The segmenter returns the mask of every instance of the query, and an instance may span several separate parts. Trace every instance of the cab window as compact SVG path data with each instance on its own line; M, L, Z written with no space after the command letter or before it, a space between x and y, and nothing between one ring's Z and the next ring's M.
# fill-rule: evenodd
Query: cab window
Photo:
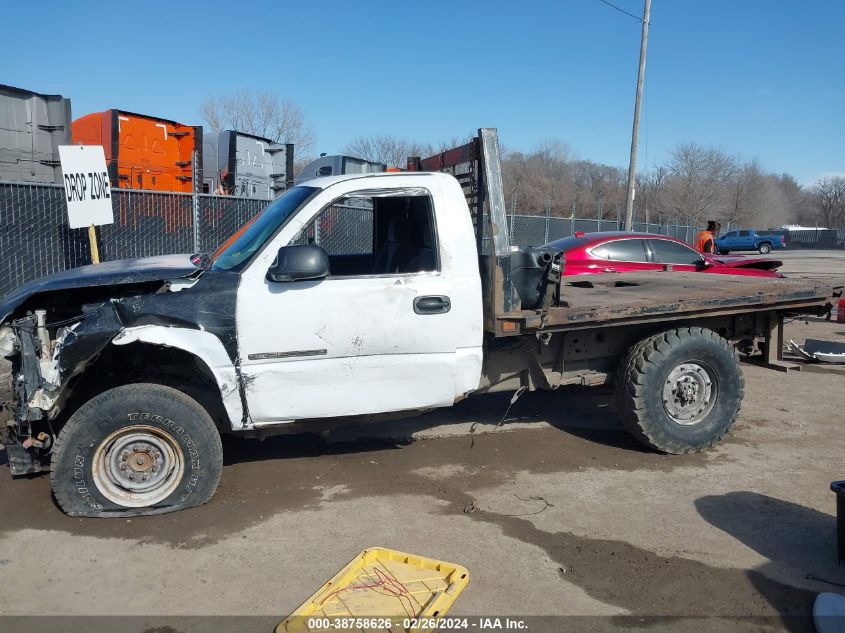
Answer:
M623 240L615 240L604 244L604 258L614 261L647 262L647 257L644 240L638 239L625 239ZM592 250L595 254L596 249Z
M702 261L701 255L693 249L679 243L667 240L650 240L650 244L653 256L653 261L657 263L684 265L694 265Z
M289 244L314 244L322 247L329 255L330 273L333 277L405 274L438 270L436 239L433 205L430 195L410 195L366 196L352 195L334 201L299 231Z

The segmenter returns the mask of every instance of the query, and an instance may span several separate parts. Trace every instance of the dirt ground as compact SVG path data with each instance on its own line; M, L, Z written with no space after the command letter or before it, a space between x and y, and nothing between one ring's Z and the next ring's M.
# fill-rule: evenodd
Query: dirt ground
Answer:
M52 503L47 476L13 481L4 467L0 473L0 612L4 615L138 616L120 619L120 630L192 631L192 621L161 616L236 616L225 629L269 630L362 549L379 545L462 564L470 570L471 580L449 615L569 616L565 618L526 619L528 630L812 630L811 609L815 594L839 588L814 578L845 584L845 573L836 563L835 497L828 484L845 476L845 366L806 365L802 371L785 374L745 364L746 397L738 423L724 442L706 454L667 457L644 449L619 428L609 391L572 389L557 393L524 394L513 406L502 428L493 430L506 411L509 394L472 398L451 409L322 438L303 436L258 440L225 439L225 471L216 497L204 507L165 516L126 520L70 519ZM845 255L807 252L784 255L786 274L845 276ZM845 324L803 319L787 324L787 338L845 340ZM5 618L6 630L26 629L34 623Z

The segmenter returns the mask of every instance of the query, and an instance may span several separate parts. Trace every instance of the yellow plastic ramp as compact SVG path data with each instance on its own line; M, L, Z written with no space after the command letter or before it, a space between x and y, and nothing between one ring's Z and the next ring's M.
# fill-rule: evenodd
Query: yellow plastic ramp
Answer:
M364 550L276 627L276 633L315 633L319 631L382 631L423 633L437 629L437 624L469 582L469 572L463 566L383 548L375 547Z

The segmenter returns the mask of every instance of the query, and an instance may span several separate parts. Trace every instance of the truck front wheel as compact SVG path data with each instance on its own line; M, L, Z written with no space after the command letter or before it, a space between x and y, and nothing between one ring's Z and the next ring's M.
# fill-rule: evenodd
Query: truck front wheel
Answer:
M727 341L711 330L697 327L668 330L643 340L633 346L620 366L616 383L617 405L623 424L635 437L648 446L667 453L679 454L702 451L713 446L726 434L736 419L743 395L744 383L736 351Z
M170 512L200 505L208 501L215 492L222 470L222 448L219 434L207 412L194 400L174 388L153 384L132 384L115 388L98 395L78 409L59 433L52 456L51 481L54 495L61 508L70 516L107 517L128 517Z

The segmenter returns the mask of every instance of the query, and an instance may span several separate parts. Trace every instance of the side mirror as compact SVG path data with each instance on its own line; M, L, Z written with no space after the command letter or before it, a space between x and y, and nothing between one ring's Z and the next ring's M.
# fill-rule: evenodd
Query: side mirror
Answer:
M276 258L268 270L266 276L267 280L273 282L282 282L319 279L324 278L329 275L329 261L327 253L321 247L314 245L294 245L280 248Z
M700 270L704 270L714 265L713 262L706 258L702 258L696 262L696 268Z

